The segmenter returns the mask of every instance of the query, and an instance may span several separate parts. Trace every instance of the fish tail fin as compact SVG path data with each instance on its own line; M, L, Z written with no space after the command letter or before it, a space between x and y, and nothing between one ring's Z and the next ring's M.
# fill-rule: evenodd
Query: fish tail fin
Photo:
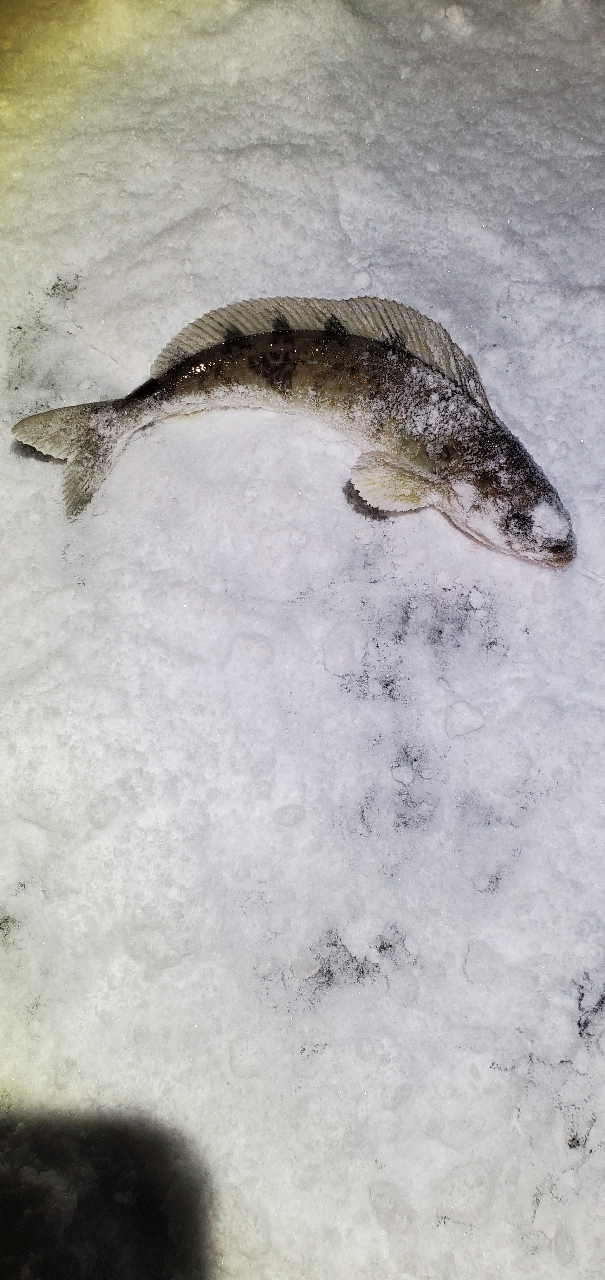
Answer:
M97 490L101 485L112 465L113 459L108 459L103 463L83 447L67 462L62 489L66 515L68 519L75 519L89 503Z
M42 453L67 462L63 491L66 513L69 519L75 518L89 502L110 470L117 455L130 433L124 431L123 416L117 411L121 401L104 401L50 410L23 419L11 429L16 439Z
M23 419L12 428L13 435L22 443L30 446L42 453L58 459L65 460L71 455L76 447L88 405L54 409L32 415Z

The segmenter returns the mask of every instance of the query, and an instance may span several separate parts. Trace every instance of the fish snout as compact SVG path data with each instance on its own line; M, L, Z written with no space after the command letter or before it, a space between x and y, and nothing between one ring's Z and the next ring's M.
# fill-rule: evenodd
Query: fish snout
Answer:
M572 562L576 554L577 546L569 514L562 505L557 495L555 504L543 501L536 506L531 514L531 540L535 547L539 559L554 566L563 566Z
M502 528L511 552L523 558L555 566L564 566L574 559L576 552L576 542L569 515L555 493L551 503L543 498L532 508L524 505L522 509L515 508L507 511L502 522Z
M544 547L544 559L550 563L557 566L563 566L572 562L576 555L577 547L575 536L570 528L567 539L555 542L545 542Z

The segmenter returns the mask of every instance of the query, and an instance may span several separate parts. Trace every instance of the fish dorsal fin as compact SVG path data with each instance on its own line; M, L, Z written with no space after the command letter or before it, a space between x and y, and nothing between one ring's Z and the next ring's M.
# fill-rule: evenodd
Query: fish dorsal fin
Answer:
M219 344L234 333L249 335L282 330L346 332L380 341L402 341L411 354L442 373L466 392L472 400L492 415L491 409L472 357L465 355L441 325L411 308L392 301L366 297L341 300L278 297L239 302L210 312L188 325L167 344L152 366L151 376L158 378L186 358Z

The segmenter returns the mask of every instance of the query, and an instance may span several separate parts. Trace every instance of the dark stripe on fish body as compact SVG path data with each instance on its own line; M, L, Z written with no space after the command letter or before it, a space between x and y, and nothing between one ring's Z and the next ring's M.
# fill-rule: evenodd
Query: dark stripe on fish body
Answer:
M320 397L329 386L333 407L349 408L362 399L370 400L379 412L381 406L387 411L391 410L390 397L400 395L412 360L404 348L394 350L387 364L387 358L392 344L331 331L296 331L290 329L256 335L232 334L229 339L184 360L169 370L159 381L160 393L165 397L178 392L179 386L192 388L197 381L200 391L212 389L218 385L228 386L254 384L260 379L272 390L286 397L292 395L294 379L299 374L297 391L303 395L305 389Z
M264 351L251 349L248 358L248 364L255 374L262 376L269 386L273 389L284 394L292 391L293 380L299 361L296 349L296 344L293 334L290 342L284 342L284 335L281 331L277 341L271 341Z
M350 336L347 329L337 317L333 315L328 318L324 325L324 333L336 337L343 338L347 338Z
M280 314L277 314L272 323L272 333L289 333L293 332L292 327L284 316Z
M230 334L229 338L192 356L188 356L169 370L158 381L151 380L131 394L127 399L138 399L151 394L156 386L163 398L176 392L178 387L198 381L200 390L211 389L217 385L226 385L256 383L259 377L271 388L286 396L291 391L294 374L299 366L313 369L315 357L323 368L328 368L334 363L329 350L334 348L334 354L342 354L342 343L329 334L281 330L256 335Z

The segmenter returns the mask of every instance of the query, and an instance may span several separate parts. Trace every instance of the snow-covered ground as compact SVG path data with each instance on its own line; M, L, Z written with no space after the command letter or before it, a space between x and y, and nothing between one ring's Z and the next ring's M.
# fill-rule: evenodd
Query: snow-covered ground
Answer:
M442 8L431 0L172 0L99 0L99 4L42 5L4 19L2 327L0 829L2 1024L0 1084L11 1107L146 1115L186 1135L206 1165L214 1188L216 1273L237 1280L524 1280L602 1277L605 1260L605 892L602 797L605 441L603 436L605 12L596 0L483 0ZM236 299L278 294L344 298L361 292L400 300L439 320L476 360L493 406L544 467L572 513L580 551L573 567L557 573L477 547L431 510L379 522L363 518L342 497L355 452L320 422L272 413L232 412L175 420L133 441L85 514L68 526L60 502L62 467L10 450L10 425L38 408L120 395L144 380L155 354L189 319Z

